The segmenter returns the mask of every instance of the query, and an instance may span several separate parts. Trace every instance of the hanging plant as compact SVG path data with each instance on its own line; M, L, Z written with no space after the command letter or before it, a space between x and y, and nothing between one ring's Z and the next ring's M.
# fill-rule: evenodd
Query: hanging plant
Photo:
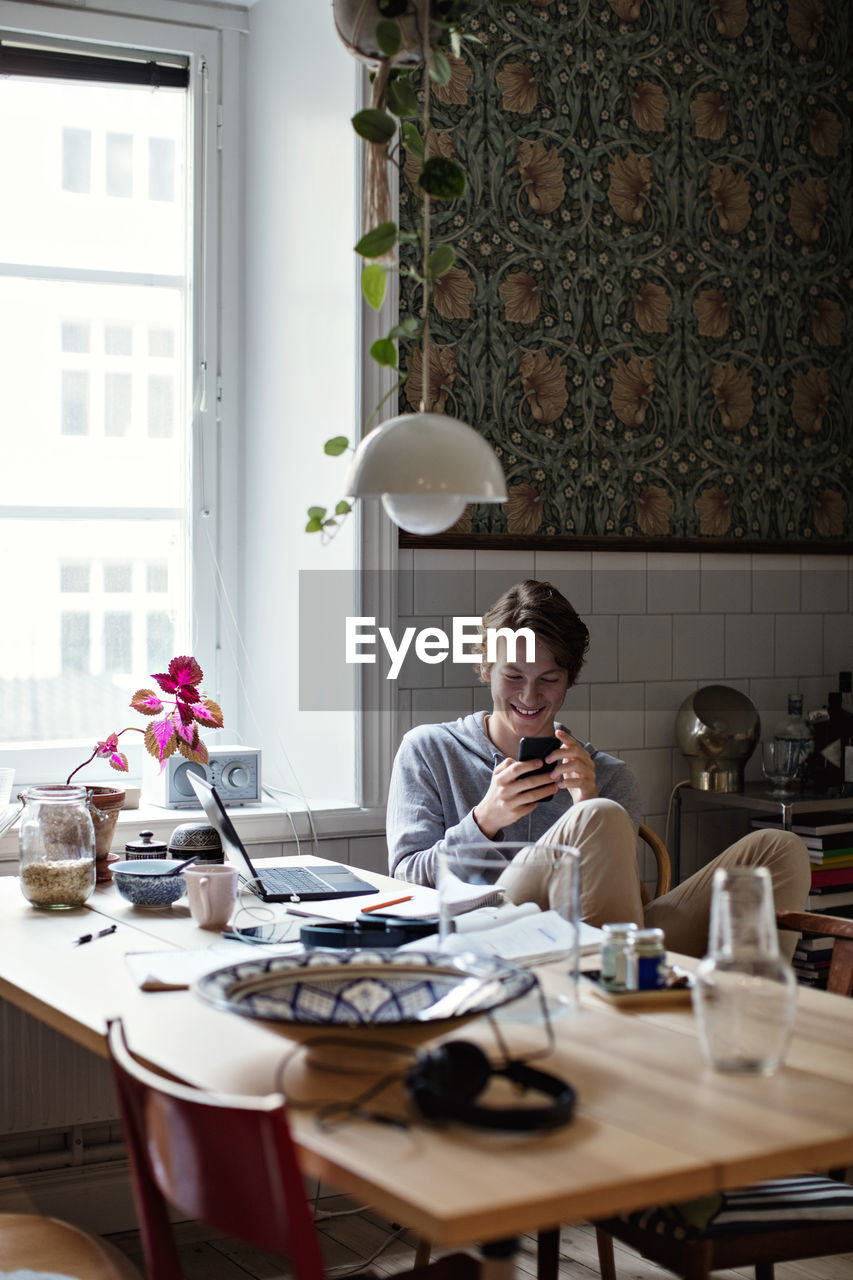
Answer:
M366 302L378 312L386 296L388 270L401 271L421 285L422 306L419 317L408 317L371 345L370 355L382 367L398 370L397 382L371 413L365 431L370 431L383 404L402 387L406 375L399 374L397 340L421 340L423 377L421 411L429 402L429 306L434 283L455 264L455 250L448 244L430 245L430 206L432 200L456 200L466 193L466 175L456 160L429 154L430 84L442 86L451 79L451 66L446 50L458 58L464 40L477 39L458 30L461 18L481 6L474 0L333 0L337 31L350 52L376 66L370 105L352 116L352 126L367 146L361 236L354 249L363 260L361 291ZM421 224L415 231L402 232L394 220L388 175L391 162L402 166L405 152L419 167L417 187L423 198ZM306 530L331 538L352 508L350 503L342 499L331 513L326 507L309 506ZM398 266L398 245L405 241L419 243L421 266ZM325 442L324 452L337 457L352 447L348 437L337 436Z

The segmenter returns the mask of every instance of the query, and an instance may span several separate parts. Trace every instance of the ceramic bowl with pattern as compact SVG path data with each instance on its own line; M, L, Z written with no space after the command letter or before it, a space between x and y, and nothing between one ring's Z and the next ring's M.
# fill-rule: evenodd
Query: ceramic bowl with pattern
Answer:
M203 976L194 986L196 994L217 1007L261 1020L285 1024L288 1029L305 1028L316 1031L322 1028L396 1031L399 1027L422 1026L434 1032L442 1026L488 1012L527 994L538 983L533 973L501 960L468 955L452 956L436 953L360 949L356 950L314 950L243 961Z
M183 871L170 874L182 861L177 859L143 859L120 862L113 867L113 877L119 892L124 899L136 907L167 907L183 896L187 890Z

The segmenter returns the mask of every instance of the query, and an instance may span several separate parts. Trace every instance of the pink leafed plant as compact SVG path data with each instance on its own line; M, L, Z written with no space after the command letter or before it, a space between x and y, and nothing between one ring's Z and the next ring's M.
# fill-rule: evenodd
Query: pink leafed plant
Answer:
M203 677L203 670L192 656L179 656L172 659L165 673L152 673L151 679L156 682L165 698L152 689L140 689L133 696L130 707L151 719L146 727L128 726L97 742L91 755L68 775L67 783L83 768L97 757L107 759L112 768L121 772L128 772L127 756L118 749L119 738L129 731L143 734L146 750L162 765L176 750L188 760L203 764L208 762L208 751L199 734L200 727L221 728L223 724L223 712L214 701L200 693L198 687Z

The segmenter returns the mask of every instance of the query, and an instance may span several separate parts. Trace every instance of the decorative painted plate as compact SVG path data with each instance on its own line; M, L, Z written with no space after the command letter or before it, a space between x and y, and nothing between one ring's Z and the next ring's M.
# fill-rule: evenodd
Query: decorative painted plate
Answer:
M537 984L533 974L505 961L468 956L454 957L431 952L396 952L362 949L337 951L312 950L292 955L246 960L205 975L192 986L197 995L217 1007L257 1019L288 1024L344 1028L395 1027L451 1021L483 1014L524 996Z

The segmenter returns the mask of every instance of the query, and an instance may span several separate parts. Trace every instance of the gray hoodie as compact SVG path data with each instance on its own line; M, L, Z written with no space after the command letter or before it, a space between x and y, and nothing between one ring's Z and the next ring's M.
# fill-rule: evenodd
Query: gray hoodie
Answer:
M394 762L389 793L386 828L391 874L410 882L431 885L436 883L438 851L456 845L469 844L487 847L491 843L478 826L471 812L487 793L493 770L503 757L485 733L485 712L480 711L452 722L418 726L405 734ZM597 750L583 743L595 762L598 794L622 804L635 824L640 823L641 805L635 778L625 762ZM552 799L540 803L532 813L500 831L494 840L531 842L540 838L573 803L570 793L560 789Z

